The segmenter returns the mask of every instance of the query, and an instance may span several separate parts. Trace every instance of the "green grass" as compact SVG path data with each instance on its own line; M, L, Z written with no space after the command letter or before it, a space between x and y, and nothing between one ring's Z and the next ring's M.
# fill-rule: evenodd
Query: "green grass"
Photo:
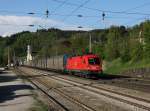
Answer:
M46 105L41 101L37 101L32 108L29 109L29 111L48 111L48 109L47 105Z
M39 99L37 94L35 92L31 92L34 93L33 97L35 101L33 105L28 111L48 111L48 107L44 102Z
M106 66L105 64L106 69L104 71L105 73L112 74L117 74L127 70L132 69L145 68L150 67L150 61L148 60L143 60L135 62L131 61L130 61L126 63L122 63L121 59L117 59L111 62L106 62Z

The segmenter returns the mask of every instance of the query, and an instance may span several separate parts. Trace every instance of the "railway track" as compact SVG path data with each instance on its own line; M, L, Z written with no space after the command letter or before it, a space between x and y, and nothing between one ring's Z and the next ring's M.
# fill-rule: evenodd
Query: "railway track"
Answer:
M146 87L150 87L150 79L146 78L136 77L125 76L117 75L109 75L109 76L97 78L94 79L94 82L97 81L95 82L107 84L111 83L115 85L115 83L119 84L119 85L123 83L128 83L124 85L126 85L130 84L135 86L138 85L136 86L141 86L143 89L144 86ZM60 71L48 69L38 68L26 66L25 67L36 69L40 71L54 72L55 74L53 75L61 75L65 73L60 72ZM71 76L84 79L88 80L86 79L88 78L84 78L79 76L72 75L68 75ZM150 93L150 89L146 90L144 91L149 91ZM91 80L92 83L93 81L92 79L88 79ZM144 89L148 89L146 88L144 88ZM130 87L133 88L135 87Z
M119 87L123 87L131 89L133 89L145 92L150 93L150 88L147 87L150 87L150 80L147 80L139 78L116 78L114 79L110 79L106 80L104 79L92 80L90 79L88 80L92 82L89 84L102 84L100 83L104 84L113 85ZM59 75L61 74L55 73L54 76ZM45 74L48 74L46 71ZM77 77L78 78L77 76L73 76L73 77ZM79 79L83 79L85 78L81 78ZM52 74L51 76L53 76ZM76 82L75 80L74 82Z
M46 90L43 86L39 85L40 83L36 80L33 81L33 80L26 78L26 73L22 72L24 71L19 70L15 70L15 73L18 75L20 75L18 76L24 79L26 79L32 84L39 90L47 97L48 97L49 101L50 105L51 103L50 102L53 102L54 105L55 103L58 107L58 104L60 108L61 107L60 109L65 111L69 111L67 108L54 98L50 95L47 93L47 88Z
M104 88L100 88L95 86L91 86L90 84L85 84L81 83L71 80L57 76L50 76L52 75L48 76L52 79L70 84L79 88L81 88L97 95L102 95L115 100L119 101L134 107L135 110L135 108L141 111L149 111L150 109L150 101L144 100L140 98L131 96L129 95L127 95L115 92ZM45 75L49 75L49 73L48 72L44 72L39 70L32 70L31 73L35 73L41 75L41 74L47 76ZM57 93L65 95L65 97L69 97L70 100L71 96L66 95L61 91L59 89L55 89L55 90ZM80 102L76 100L76 103L82 105L87 108L87 110L89 109L94 111L94 109L90 108L85 104L81 103ZM75 99L73 97L71 101ZM48 84L44 83L42 83L46 85L45 86Z
M52 96L51 95L49 92L51 90L46 82L41 81L40 79L37 79L33 78L35 79L30 80L32 79L27 79L35 86L51 100L49 101L53 101L54 104L59 105L60 108L61 106L60 110L61 109L60 111L64 110L65 111L70 111L70 109L64 104L63 104L56 99ZM80 106L80 110L85 111L96 111L96 110L90 107L83 103L82 103L79 101L66 94L60 90L58 89L53 89L53 93L54 92L60 95L69 101L73 103L73 106L75 103L78 107L79 108ZM21 74L20 73L24 76L25 76L28 74L20 70L17 70L17 73ZM76 107L75 110L76 111Z
M109 80L101 80L96 83L102 84L106 84L115 86L120 87L128 88L129 89L133 89L139 91L150 93L150 89L147 87L150 87L150 81L141 80L139 81L140 80L136 81L137 79L135 81L131 79L133 78L127 78L129 79L124 78L123 79L119 79Z
M120 93L112 91L107 89L94 86L90 86L89 84L78 83L80 82L77 83L76 81L69 80L65 78L65 79L61 77L57 76L52 76L50 77L56 80L65 82L71 84L75 86L77 86L86 90L96 93L101 94L105 96L107 96L111 98L116 99L119 101L122 101L128 103L126 104L131 104L135 106L149 111L150 109L150 102L149 100L145 100L140 98L128 95L127 95ZM40 72L40 74L47 74L48 76L48 73ZM37 71L36 72L37 74ZM112 95L114 96L111 96Z

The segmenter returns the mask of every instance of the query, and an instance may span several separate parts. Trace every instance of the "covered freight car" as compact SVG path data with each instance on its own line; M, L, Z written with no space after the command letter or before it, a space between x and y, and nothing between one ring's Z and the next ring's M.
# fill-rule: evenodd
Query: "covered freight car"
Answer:
M59 71L63 71L64 70L64 66L63 62L64 58L63 60L64 56L51 56L53 57L43 58L45 57L41 58L43 57L39 58L35 58L31 61L27 62L24 62L24 65L27 66L38 68L43 69L55 70Z
M102 62L100 58L94 54L86 54L78 56L69 56L65 54L66 55L58 56L54 56L47 58L36 58L31 61L29 62L31 63L25 64L25 65L34 67L44 69L54 70L57 71L61 71L69 73L79 73L84 75L97 74L98 74L102 72Z

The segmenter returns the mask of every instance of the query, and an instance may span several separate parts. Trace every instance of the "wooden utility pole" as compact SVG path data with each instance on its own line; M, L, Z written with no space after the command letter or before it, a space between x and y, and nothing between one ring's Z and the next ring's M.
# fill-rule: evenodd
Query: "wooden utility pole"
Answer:
M16 64L16 60L15 51L12 52L14 52L13 55L13 62L14 66L18 65Z
M10 47L8 47L8 68L10 68Z
M91 38L91 34L89 32L89 51L91 54L92 50L92 43Z
M140 29L139 36L139 41L143 46L145 44L144 39L142 36L143 31L141 30Z

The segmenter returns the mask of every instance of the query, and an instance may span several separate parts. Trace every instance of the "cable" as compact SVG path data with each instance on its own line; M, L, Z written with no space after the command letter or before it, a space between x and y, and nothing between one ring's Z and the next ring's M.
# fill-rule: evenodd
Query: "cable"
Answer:
M27 12L16 11L12 11L4 10L0 10L0 12L5 13L17 13L22 14Z
M98 9L85 6L83 6L83 8L96 11L100 12L104 12L107 13L105 12L110 13L119 14L132 15L150 15L149 13L133 12L129 12L117 11L103 10ZM79 4L71 3L72 2L69 2L65 3L66 5L75 6L81 6ZM52 0L52 1L60 3L64 1L56 0Z
M0 12L3 12L6 13L4 12L9 13L16 13L23 14L36 15L34 14L42 15L46 15L42 13L41 13L27 12L29 13L25 12L18 12L14 11L16 12L12 11L4 10L0 10ZM71 16L82 18L100 18L100 16L99 15L95 16L97 15L90 15L92 16L88 15L77 14L75 15L70 15ZM64 14L54 13L52 12L48 15L59 16L63 16L61 17L66 16L70 16L68 15L70 14ZM122 18L123 20L124 17L106 17L107 18ZM129 17L125 17L126 18L127 18Z
M81 18L99 18L102 16L98 15L87 15L77 14L73 14L75 15L70 15L71 16ZM122 16L118 17L110 16L106 16L105 19L125 19L132 18L127 16L125 17L120 17ZM69 14L64 14L54 13L52 13L48 15L57 16L63 17L68 16L69 16ZM46 14L38 13L30 12L28 13L24 12L25 14L34 15L38 14L39 15L44 15ZM23 12L19 12L17 13L23 14ZM9 11L5 11L6 12L11 12ZM1 12L1 11L0 10L0 12ZM15 12L14 11L14 13L15 13ZM3 11L3 12L4 12L4 11Z
M35 15L35 14L38 15L46 15L42 13L27 12L17 11L4 10L0 10L0 13L11 13L22 14Z
M96 20L96 22L93 22L95 23L90 26L95 27L95 25L97 25L99 21L100 23L100 20Z
M141 5L131 8L127 9L124 11L121 12L126 12L140 8L144 6L150 5L150 2L146 2L148 3L145 3Z
M0 24L0 25L9 26L23 26L34 27L34 25L30 24L32 25L24 25L12 24Z
M103 10L95 9L96 8L91 8L84 6L82 6L84 8L93 10L98 11L112 13L128 14L133 14L144 15L148 16L146 15L150 15L150 14L146 13L141 13L137 12L131 13L127 12L127 11L136 9L150 4L149 2L147 3L145 3L141 5L137 6L133 8L128 9L124 11L119 12L115 12ZM51 14L50 15L65 16L69 16L69 15L57 14L53 13L57 11L56 10L58 10L58 7L60 7L64 5L64 4L74 6L81 6L79 4L78 4L67 2L69 0L64 1L56 0L51 0L53 1L61 3L55 10L53 10ZM46 14L40 13L36 13L32 12L26 13L28 12L15 11L1 10L0 11L0 12L9 13L16 13L23 14L23 13L31 15L39 14L40 15L44 15ZM89 17L97 18L100 16L88 16L84 15L86 16L82 15L70 15L71 16L83 17L88 18L88 17L91 18ZM128 17L107 17L105 18L109 18L124 19Z
M73 14L69 16L71 16L82 18L99 18L101 16L96 16L92 15L94 16L90 15L92 16L79 14L73 15ZM70 15L68 14L63 14L55 13L50 15L57 16L68 16Z
M66 3L68 3L66 2L70 0L66 0L64 1L59 5L57 6L59 7L57 7L52 11L50 15L54 14L54 13Z
M61 20L61 22L63 22L69 18L71 15L72 17L73 12L74 13L86 4L91 0L87 0L78 6L72 11L71 10L71 14L70 12L66 17ZM56 27L58 25L55 25L52 27ZM68 3L67 1L66 3Z
M70 12L67 17L66 17L61 21L64 22L66 20L74 13L86 4L91 0L86 0L85 2L81 4L76 8L72 11L71 10L71 14Z
M131 20L127 22L124 24L123 25L127 26L128 24L136 21L142 20L150 16L144 16L146 17L141 17L134 20Z

